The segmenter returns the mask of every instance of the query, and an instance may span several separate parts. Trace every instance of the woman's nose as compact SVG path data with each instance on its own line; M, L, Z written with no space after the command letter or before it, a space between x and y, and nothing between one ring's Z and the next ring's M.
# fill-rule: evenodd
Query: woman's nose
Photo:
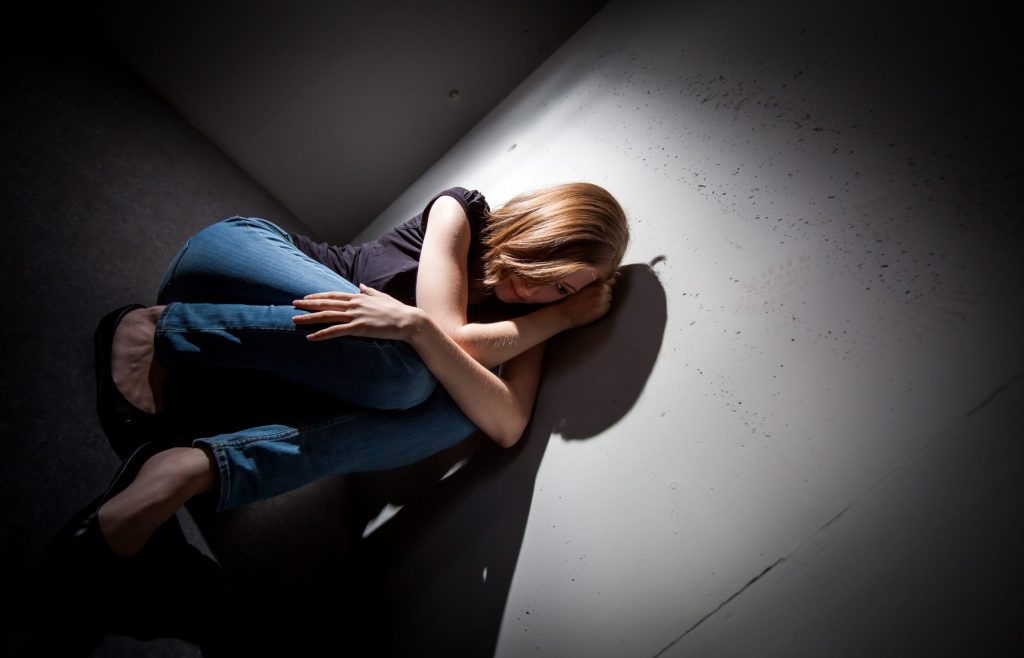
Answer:
M543 303L551 300L546 298L546 286L542 285L526 285L523 291L524 299L532 303Z

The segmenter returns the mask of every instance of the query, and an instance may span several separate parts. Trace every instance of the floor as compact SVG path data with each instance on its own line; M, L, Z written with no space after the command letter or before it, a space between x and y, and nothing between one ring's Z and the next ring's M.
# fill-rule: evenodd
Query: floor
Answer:
M92 339L97 322L112 308L131 302L152 304L165 266L189 236L218 219L236 215L265 217L288 229L314 235L150 90L90 32L88 19L68 10L66 25L45 14L5 42L6 83L0 119L4 147L0 196L3 238L10 245L0 278L7 304L3 361L3 478L0 490L6 511L0 537L8 567L2 601L2 643L4 655L32 655L38 635L68 634L75 627L66 612L54 616L43 596L49 542L65 521L106 487L120 462L102 432L96 415ZM140 636L132 626L109 634L86 652L93 656L308 655L327 643L361 651L369 637L377 655L401 655L403 642L416 641L412 633L395 633L407 611L380 586L402 564L405 547L432 533L439 518L471 487L509 464L511 456L477 438L407 469L328 478L276 498L219 515L182 509L178 519L191 543L223 565L233 585L227 595L198 586L203 604L178 606L182 613ZM486 605L471 600L465 612L481 620L461 636L474 655L492 651L504 602L499 597ZM217 636L194 642L195 612L211 605L218 610ZM162 610L178 593L142 588L133 592L133 606ZM404 504L416 500L418 513L381 526ZM473 455L478 466L448 477ZM514 561L515 545L502 549Z
M3 480L4 522L0 531L5 558L2 641L4 655L31 655L34 602L40 591L47 542L68 517L106 487L119 461L100 430L95 410L91 333L108 310L129 302L153 303L163 268L187 237L211 222L237 214L266 217L290 229L303 229L301 224L150 91L104 48L93 43L86 19L69 26L44 15L5 40L5 87L0 119L3 147L0 199L3 238L8 246L0 278L7 304L3 364ZM349 545L351 533L342 513L318 516L300 502L312 492L299 492L274 503L214 521L200 534L196 520L184 512L181 517L194 542L208 552L221 535L248 541L282 520L276 510L294 503L307 511L290 515L293 523L309 522L323 541L294 545L285 533L217 555L221 562L238 564L239 573L274 563L247 602L267 597L264 613L293 601L281 592L311 591L316 574L314 567L324 548ZM199 656L201 648L172 637L147 640L111 635L96 650L94 655ZM358 507L341 482L323 482L316 491L340 504ZM68 619L47 619L46 633L65 633ZM266 639L266 645L295 644L286 634ZM248 530L231 531L235 522Z

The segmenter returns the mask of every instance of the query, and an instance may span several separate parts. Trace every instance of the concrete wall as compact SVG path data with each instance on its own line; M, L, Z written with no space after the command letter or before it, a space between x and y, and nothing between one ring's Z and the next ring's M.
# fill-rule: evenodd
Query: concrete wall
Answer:
M1011 501L1020 499L1024 459L1011 409L1021 396L1024 349L1021 342L1020 101L1005 22L998 16L892 2L672 3L613 1L358 236L369 239L416 213L435 192L453 184L480 189L494 208L520 190L557 182L588 179L616 193L631 217L634 238L625 262L653 265L655 275L618 295L627 312L555 342L535 422L517 459L534 462L523 474L495 478L473 490L496 520L475 534L443 523L407 550L391 578L416 588L420 615L450 593L507 586L495 647L497 656L942 655L993 650L1020 616L1024 529ZM608 423L576 434L558 423L567 402L600 410L624 363L636 358L637 340L654 345L656 360L626 394L635 394ZM507 557L496 540L485 550L466 549L465 538L501 532L507 520L513 553L506 575L494 567ZM605 365L583 366L561 355L582 340ZM464 500L445 517L458 518L471 503ZM461 632L454 618L437 636Z
M269 2L251 0L219 2L131 2L99 0L93 4L112 42L151 86L197 128L323 239L344 243L357 233L594 13L604 0L521 1L516 3L455 0L409 3L402 0Z

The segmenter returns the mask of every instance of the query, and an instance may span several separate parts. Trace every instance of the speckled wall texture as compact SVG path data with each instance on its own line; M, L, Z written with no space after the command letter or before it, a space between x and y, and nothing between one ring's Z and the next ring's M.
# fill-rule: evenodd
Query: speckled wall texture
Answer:
M632 220L634 238L625 262L651 264L666 307L663 327L627 294L619 300L631 310L613 317L619 343L600 358L630 360L635 338L655 342L658 354L620 418L581 440L536 423L529 440L544 442L497 644L497 656L736 655L745 627L728 627L693 655L686 649L709 619L724 617L754 579L785 562L827 525L952 435L971 438L973 422L1024 369L1021 321L1019 90L1004 19L921 4L865 2L703 3L611 2L362 234L370 238L418 211L432 194L452 184L478 189L496 206L522 189L575 179L601 183L619 197ZM554 419L573 394L573 366L555 356L536 415ZM840 628L856 629L860 644L845 646L850 655L873 655L877 622L844 616L816 621L818 639ZM811 655L797 618L776 632L789 638L764 655ZM896 636L909 656L927 645L950 646L942 632L923 637L907 624ZM851 534L883 541L902 521L868 516ZM891 583L876 572L860 585L884 600ZM953 629L953 620L931 610L935 627ZM881 550L870 562L895 560L896 551ZM962 628L953 639L966 642L978 629ZM654 336L627 327L657 326ZM793 603L777 598L760 611ZM1019 450L991 461L1021 458Z

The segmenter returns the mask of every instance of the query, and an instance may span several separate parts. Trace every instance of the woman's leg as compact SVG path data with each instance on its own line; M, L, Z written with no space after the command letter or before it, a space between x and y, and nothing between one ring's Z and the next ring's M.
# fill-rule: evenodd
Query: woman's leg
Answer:
M299 251L281 228L263 219L235 217L212 225L191 238L179 252L165 274L158 297L159 304L166 304L153 330L156 359L165 367L207 367L262 370L353 404L379 409L405 409L423 402L437 383L410 346L398 341L345 337L313 344L304 337L316 329L296 327L290 318L303 312L292 307L292 301L312 292L339 291L358 293L358 289L342 277ZM146 362L117 362L112 365L118 387L132 403L148 411L151 376L144 376ZM149 321L139 310L125 318L126 327ZM126 343L122 336L115 335L115 351Z
M390 405L404 396L405 411L382 411L353 407L315 422L266 425L196 440L191 448L175 448L151 457L130 486L102 505L99 518L105 537L118 553L131 554L190 497L213 488L219 510L274 496L330 474L388 469L410 464L457 444L477 431L442 388L411 383L408 378L399 377L401 390L376 395ZM161 349L174 364L231 366L234 358L249 366L247 356L263 352L261 359L280 360L292 368L297 360L281 347L283 341L298 349L357 343L350 355L324 367L339 350L309 352L301 365L326 377L340 377L340 371L354 372L361 376L348 384L358 392L388 378L379 377L380 351L409 369L405 352L381 347L390 341L343 340L309 343L289 319L297 313L289 303L306 292L345 289L342 285L322 285L303 291L287 287L287 282L260 280L260 273L251 269L253 262L270 271L280 271L267 265L278 250L293 259L296 249L276 238L273 225L248 220L223 222L205 234L220 239L193 238L179 254L162 283L160 301L170 304L160 315ZM254 289L270 299L288 299L285 306L182 302L180 298L216 300L225 294L248 294ZM373 367L361 362L353 368L353 356L369 350ZM425 370L417 357L410 371L415 380ZM225 252L228 272L218 272L215 261ZM225 241L225 235L236 228L237 239ZM249 246L231 250L233 241ZM233 282L225 289L222 276ZM411 401L416 397L425 398L419 405ZM158 333L155 320L150 331Z
M231 304L192 304L172 303L161 313L155 329L155 354L159 362L169 369L218 368L269 372L288 382L301 385L345 402L373 409L408 409L424 402L436 386L436 380L409 345L399 341L354 337L343 337L314 342L305 338L319 327L296 326L291 318L303 312L289 306L266 306Z
M478 431L440 386L425 403L404 411L381 411L351 408L347 412L310 422L262 426L196 440L191 448L173 448L149 458L131 485L105 503L99 511L100 526L109 544L118 554L131 555L142 547L150 535L191 497L209 490L214 495L217 512L278 495L328 475L383 470L409 465L457 444Z
M173 447L150 456L143 465L130 485L104 503L99 510L99 523L102 534L113 551L119 555L130 556L139 551L158 528L169 519L191 498L212 489L216 483L216 470L207 453L201 449L188 447Z
M293 300L314 292L337 291L359 293L358 288L336 272L307 256L294 246L285 231L271 222L258 218L232 217L213 224L190 238L174 258L165 273L158 292L157 305L166 305L174 302L220 304L291 305Z
M461 411L446 391L440 385L424 403L407 410L378 411L352 407L341 413L295 423L268 425L197 440L192 444L207 450L216 465L218 480L215 510L221 511L281 494L321 478L335 474L386 470L410 465L462 442L479 430Z

